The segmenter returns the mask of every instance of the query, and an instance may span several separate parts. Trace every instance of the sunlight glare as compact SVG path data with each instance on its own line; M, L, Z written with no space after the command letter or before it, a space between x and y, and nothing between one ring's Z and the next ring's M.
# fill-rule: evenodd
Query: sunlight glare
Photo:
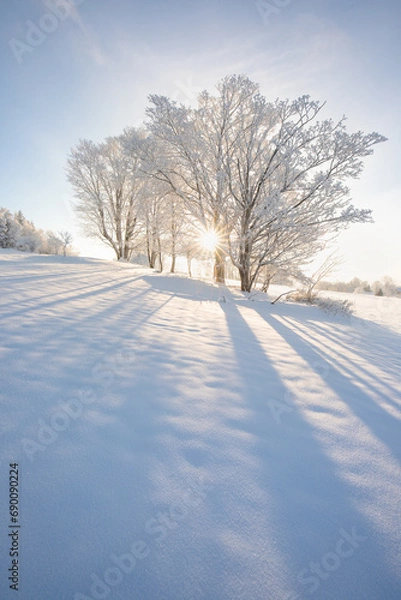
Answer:
M215 250L216 246L218 245L219 239L218 234L213 230L208 230L201 236L200 241L201 245L207 250L211 251Z

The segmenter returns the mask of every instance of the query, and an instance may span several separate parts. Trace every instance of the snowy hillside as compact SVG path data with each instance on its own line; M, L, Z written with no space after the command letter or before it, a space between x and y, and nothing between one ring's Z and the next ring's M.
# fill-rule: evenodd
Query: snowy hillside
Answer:
M1 474L0 597L27 600L308 600L400 600L401 591L401 300L355 295L356 313L352 318L328 315L314 307L286 303L270 304L262 294L250 297L229 289L183 277L157 274L131 265L88 259L39 256L5 252L0 254L0 322ZM11 523L9 508L9 464L18 463L18 522ZM9 556L13 544L19 558Z

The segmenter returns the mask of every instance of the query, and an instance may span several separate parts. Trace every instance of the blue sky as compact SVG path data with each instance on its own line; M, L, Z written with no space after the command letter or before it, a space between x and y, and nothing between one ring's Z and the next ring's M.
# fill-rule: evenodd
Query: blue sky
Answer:
M76 0L72 14L63 20L55 7L64 0L9 0L0 7L1 131L2 136L0 170L1 204L13 210L19 209L41 229L72 230L76 245L86 255L100 252L91 243L80 238L69 203L71 191L65 177L66 156L80 138L99 140L142 122L149 93L164 94L184 102L193 102L199 89L211 89L221 77L233 73L244 73L261 85L262 92L270 99L310 94L315 99L327 101L325 116L347 116L349 130L378 131L389 138L367 161L363 177L351 186L355 205L374 209L375 225L356 225L340 236L339 249L346 259L337 278L361 277L372 281L388 273L401 283L401 168L401 139L399 62L401 57L401 4L396 0L375 1L309 0L265 0L261 11L254 0L136 2L125 0Z

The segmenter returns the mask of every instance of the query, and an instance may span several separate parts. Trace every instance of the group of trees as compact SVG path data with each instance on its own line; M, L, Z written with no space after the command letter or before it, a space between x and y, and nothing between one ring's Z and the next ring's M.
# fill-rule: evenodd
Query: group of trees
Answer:
M180 198L149 173L149 164L147 160L149 140L143 130L129 129L119 136L107 138L104 142L97 144L83 139L72 151L68 163L68 177L74 189L76 199L74 207L85 234L100 239L114 250L117 259L129 261L133 255L143 252L147 257L149 266L163 268L163 257L168 254L171 258L171 271L174 271L177 254L186 255L189 260L197 250L193 242L196 237L194 223Z
M14 248L20 251L47 254L61 254L66 255L72 240L72 235L66 231L62 231L57 234L50 231L46 232L36 229L33 223L25 218L22 212L11 213L7 208L0 207L0 248Z
M320 118L324 105L305 96L293 101L285 100L268 101L261 95L258 85L244 76L228 76L217 85L217 95L200 94L196 108L188 107L161 96L151 96L144 129L127 129L121 136L111 137L99 144L83 140L73 149L68 161L68 177L76 194L75 208L87 234L101 239L115 251L117 259L130 260L135 252L146 251L150 266L162 265L162 257L170 254L172 271L178 254L186 255L188 259L200 251L199 239L204 235L214 240L215 277L217 282L224 282L226 262L230 261L238 271L242 290L249 291L260 280L266 286L275 272L298 272L340 231L352 223L371 221L371 211L355 208L351 203L346 182L358 177L362 171L364 158L372 153L374 145L386 139L377 133L347 133L344 118L337 122Z
M397 286L391 277L386 276L379 280L376 281L371 284L356 277L348 282L335 282L321 281L316 285L317 289L352 293L372 293L377 296L393 296L397 295Z

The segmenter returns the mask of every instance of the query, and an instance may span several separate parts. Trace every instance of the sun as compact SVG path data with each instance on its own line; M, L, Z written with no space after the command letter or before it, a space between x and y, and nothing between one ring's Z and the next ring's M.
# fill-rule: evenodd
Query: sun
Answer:
M204 232L200 238L200 242L203 248L210 251L214 251L219 242L219 237L216 231L212 230L208 230Z

